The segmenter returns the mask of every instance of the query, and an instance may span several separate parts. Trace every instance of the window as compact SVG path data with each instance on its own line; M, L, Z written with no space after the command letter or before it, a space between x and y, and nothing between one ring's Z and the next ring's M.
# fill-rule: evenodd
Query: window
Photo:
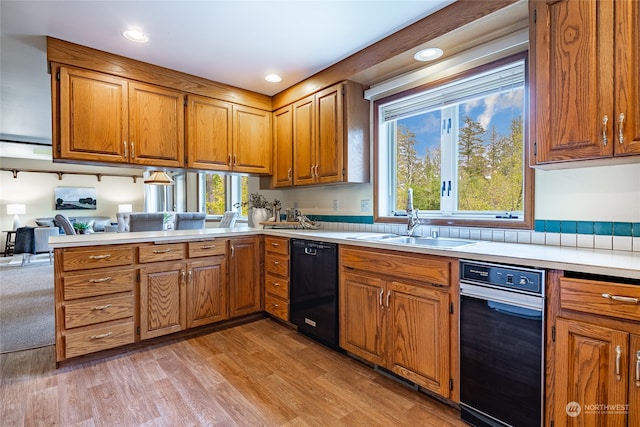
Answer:
M200 198L201 196L200 205L204 207L204 212L209 216L222 216L226 211L239 209L233 206L248 199L248 176L227 175L220 173L199 173L199 178ZM241 216L247 217L247 208L244 206L240 212Z
M526 90L525 79L526 60L522 54L465 73L461 76L377 101L376 110L378 127L377 138L377 220L406 215L408 189L412 189L415 209L420 210L420 217L431 219L432 223L480 225L481 220L487 225L509 227L530 227L532 209L528 182L533 176L526 164L525 111Z

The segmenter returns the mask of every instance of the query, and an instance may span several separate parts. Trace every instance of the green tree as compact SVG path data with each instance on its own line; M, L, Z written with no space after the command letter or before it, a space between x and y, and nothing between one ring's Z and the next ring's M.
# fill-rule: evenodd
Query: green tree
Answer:
M483 210L490 209L486 196L486 181L487 159L485 155L484 139L486 134L485 130L480 123L472 120L469 116L465 116L464 125L460 128L460 132L458 142L459 147L458 158L458 209L463 210Z
M207 215L222 215L225 211L225 193L224 176L217 174L207 174L205 178L206 193L206 211Z

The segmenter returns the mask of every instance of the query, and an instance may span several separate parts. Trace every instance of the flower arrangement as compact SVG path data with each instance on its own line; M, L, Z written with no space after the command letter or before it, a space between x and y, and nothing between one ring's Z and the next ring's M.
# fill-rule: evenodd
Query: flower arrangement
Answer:
M85 234L89 228L89 224L85 222L75 222L73 225L74 229L80 234Z
M234 204L234 207L241 207L258 208L277 209L281 209L281 202L277 199L271 202L263 195L259 193L251 193L248 200Z

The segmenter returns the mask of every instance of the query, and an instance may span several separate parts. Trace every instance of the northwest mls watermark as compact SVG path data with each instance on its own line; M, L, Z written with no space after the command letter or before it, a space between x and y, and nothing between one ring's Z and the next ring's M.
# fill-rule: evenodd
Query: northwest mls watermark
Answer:
M591 414L628 414L629 410L629 404L586 404L582 405L578 402L572 401L567 404L565 409L568 416L572 417L576 417L582 414L586 415Z

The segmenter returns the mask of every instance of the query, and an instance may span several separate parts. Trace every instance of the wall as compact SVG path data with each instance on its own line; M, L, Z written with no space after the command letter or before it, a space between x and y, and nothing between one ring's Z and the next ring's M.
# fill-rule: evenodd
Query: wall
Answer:
M7 214L6 204L18 203L26 205L26 214L19 216L22 225L28 225L35 226L34 218L39 217L51 217L61 212L68 216L88 215L93 216L109 216L115 221L118 205L123 203L132 204L134 211L142 211L144 207L144 191L142 179L138 179L136 184L130 177L119 177L103 176L99 183L94 173L127 174L142 175L140 170L59 164L55 164L51 161L43 160L8 158L0 158L2 168L31 169L61 171L85 172L89 175L63 175L60 181L56 174L44 173L20 172L15 180L10 171L0 171L0 222L1 230L11 230L13 222L13 216ZM97 194L97 210L69 210L55 211L54 191L57 186L74 187L95 187ZM3 233L2 243L5 237Z

